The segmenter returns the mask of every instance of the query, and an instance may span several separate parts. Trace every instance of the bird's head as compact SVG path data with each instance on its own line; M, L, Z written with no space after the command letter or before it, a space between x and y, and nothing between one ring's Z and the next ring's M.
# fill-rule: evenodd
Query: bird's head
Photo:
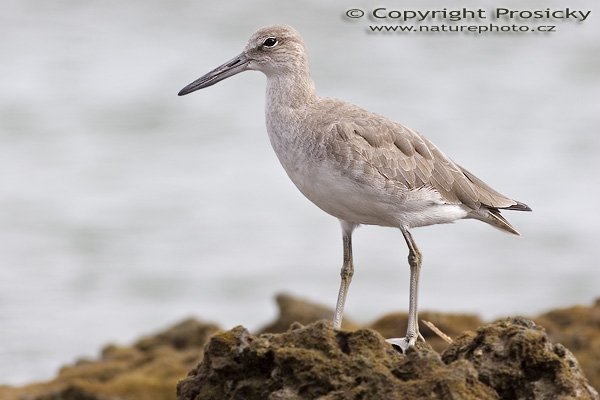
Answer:
M274 25L261 28L251 36L242 53L206 74L179 91L180 96L188 94L194 91L208 87L222 80L246 70L258 70L269 76L283 75L289 73L295 73L308 70L308 61L306 49L303 40L296 30L286 25Z

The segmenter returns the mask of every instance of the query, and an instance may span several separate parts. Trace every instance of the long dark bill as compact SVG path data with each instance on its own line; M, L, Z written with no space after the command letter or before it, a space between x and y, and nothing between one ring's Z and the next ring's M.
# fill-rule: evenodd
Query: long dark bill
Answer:
M193 82L182 89L177 95L182 96L198 90L211 86L222 80L246 70L249 60L244 53L242 53L231 60L216 68Z

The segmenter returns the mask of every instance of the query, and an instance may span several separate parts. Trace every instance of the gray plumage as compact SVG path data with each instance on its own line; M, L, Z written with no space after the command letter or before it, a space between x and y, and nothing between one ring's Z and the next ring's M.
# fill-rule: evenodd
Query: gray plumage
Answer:
M417 289L422 256L409 230L415 227L451 222L465 218L475 218L510 233L519 234L501 214L501 210L530 211L528 206L501 194L444 155L433 143L412 129L346 102L317 96L310 74L307 53L303 40L293 28L283 25L264 27L253 34L241 54L185 87L179 94L184 95L209 86L245 70L259 70L267 76L267 87L265 112L267 129L272 146L288 176L305 196L324 211L338 218L342 227L344 253L340 288L333 321L334 328L341 328L344 305L353 272L351 234L360 224L399 227L409 248L410 281L409 318L406 337L389 341L404 350L413 345L419 336L417 313Z

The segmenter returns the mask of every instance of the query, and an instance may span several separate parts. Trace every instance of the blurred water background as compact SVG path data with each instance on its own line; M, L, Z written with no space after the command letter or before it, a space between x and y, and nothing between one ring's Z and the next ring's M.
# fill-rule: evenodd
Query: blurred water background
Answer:
M59 366L81 356L94 356L103 343L123 343L191 315L229 327L239 324L255 329L275 316L274 294L285 291L333 306L337 293L342 246L338 222L305 200L285 175L269 145L264 126L264 75L251 71L184 98L175 96L180 88L241 51L248 36L260 25L290 23L302 33L310 50L313 75L320 95L343 98L420 130L456 160L503 193L530 204L534 213L505 213L524 236L518 239L475 221L418 229L413 233L424 254L420 303L422 309L476 313L488 318L512 314L531 315L555 307L591 302L600 293L599 240L600 100L600 31L595 9L585 23L559 22L553 34L368 34L368 21L343 18L346 8L374 9L366 0L349 5L320 2L217 2L145 0L89 2L26 0L4 0L0 20L0 383L16 384L52 376ZM405 244L398 230L363 226L354 238L356 271L347 306L347 316L366 323L386 312L407 309L408 275ZM589 10L590 1L546 1L462 2L455 7L573 8ZM431 10L452 6L446 1L411 1L381 3L389 8Z

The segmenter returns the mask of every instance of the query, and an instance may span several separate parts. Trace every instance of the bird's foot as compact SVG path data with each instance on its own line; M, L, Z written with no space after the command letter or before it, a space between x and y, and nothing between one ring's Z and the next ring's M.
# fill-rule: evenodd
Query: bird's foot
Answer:
M386 339L386 341L392 345L395 349L400 351L401 353L405 354L408 349L409 348L415 345L416 341L416 337L409 338L405 337L401 338L394 338Z
M422 335L418 331L416 335L408 336L401 338L394 338L386 339L386 341L392 345L396 349L405 354L408 349L409 348L414 346L418 338L425 341Z

